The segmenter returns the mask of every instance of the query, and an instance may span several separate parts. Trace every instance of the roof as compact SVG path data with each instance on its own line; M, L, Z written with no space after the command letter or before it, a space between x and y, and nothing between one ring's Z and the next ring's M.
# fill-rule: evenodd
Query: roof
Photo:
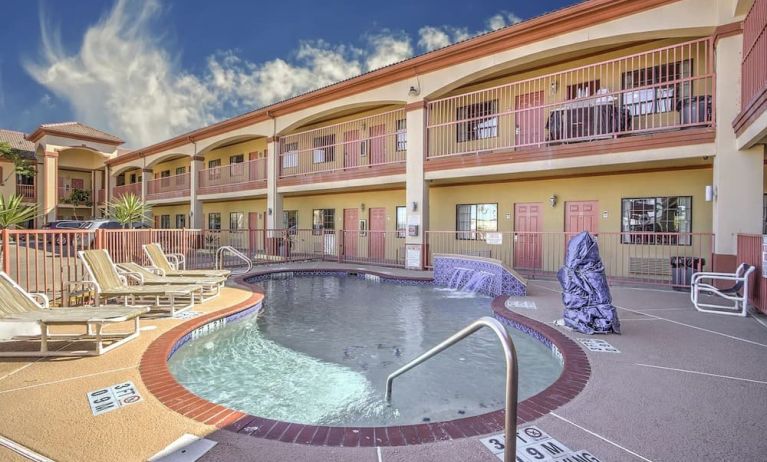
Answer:
M20 151L21 157L30 159L35 157L35 144L29 141L25 138L26 134L22 132L4 129L0 129L0 142L6 142L14 149Z
M108 144L117 145L124 143L124 141L118 137L109 133L81 123L72 121L73 122L67 122L44 124L40 125L33 133L27 136L28 141L36 141L44 135L49 134L94 141L101 142Z

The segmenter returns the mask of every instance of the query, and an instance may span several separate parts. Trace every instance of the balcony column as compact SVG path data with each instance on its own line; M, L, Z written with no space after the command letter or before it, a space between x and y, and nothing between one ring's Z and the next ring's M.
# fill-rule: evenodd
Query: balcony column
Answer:
M44 217L45 222L56 221L56 214L58 199L58 152L47 151L43 149L42 154L43 158L42 167L39 173L42 173L42 178L38 178L38 193L41 217Z
M274 230L282 228L283 202L283 197L278 192L277 186L279 174L279 140L275 137L269 137L267 140L267 208L266 227L270 230Z
M406 267L414 269L423 269L426 262L425 258L428 252L426 234L429 228L429 189L425 179L424 164L427 153L426 120L426 101L420 101L406 105L407 147L406 172L406 198L407 216L406 223L408 227L406 238Z
M737 266L737 234L742 233L762 234L762 220L764 149L761 145L750 149L738 150L732 122L740 111L741 78L740 73L732 70L741 69L740 59L743 35L736 35L719 39L715 48L716 58L716 152L713 171L714 200L713 205L713 231L715 235L715 243L713 267L715 271L733 271Z
M140 196L143 201L147 200L148 187L148 183L153 177L153 169L142 169L141 182L141 194Z
M197 155L191 158L190 167L190 201L189 224L190 228L195 229L203 229L203 223L202 202L198 198L199 173L204 167L204 157Z

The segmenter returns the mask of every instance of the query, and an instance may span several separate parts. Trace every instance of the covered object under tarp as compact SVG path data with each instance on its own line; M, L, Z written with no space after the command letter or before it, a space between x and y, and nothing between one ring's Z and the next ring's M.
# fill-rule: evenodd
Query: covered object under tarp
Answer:
M565 265L556 273L563 290L564 316L565 325L585 334L604 333L620 333L620 324L616 310L613 305L604 268L599 253L597 242L589 233L584 231L573 237L568 244Z

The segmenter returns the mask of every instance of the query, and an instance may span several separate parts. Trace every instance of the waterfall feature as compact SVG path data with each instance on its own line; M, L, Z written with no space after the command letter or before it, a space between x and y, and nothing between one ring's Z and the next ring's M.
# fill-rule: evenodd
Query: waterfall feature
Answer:
M448 287L455 290L465 292L475 293L483 287L487 282L496 276L490 272L480 271L468 268L455 267L448 283Z

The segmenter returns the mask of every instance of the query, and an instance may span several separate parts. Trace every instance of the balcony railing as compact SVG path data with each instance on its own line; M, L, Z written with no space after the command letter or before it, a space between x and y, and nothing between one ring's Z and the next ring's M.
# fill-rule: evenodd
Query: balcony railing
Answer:
M767 89L767 0L755 0L744 22L743 52L742 63L742 106L744 110L754 103Z
M714 119L714 73L711 38L705 38L554 73L428 102L428 158L586 141L689 127L712 126Z
M132 183L113 187L112 196L115 200L116 199L124 195L132 194L141 197L141 183Z
M180 198L190 195L190 173L185 173L176 175L153 179L147 182L146 200L154 200Z
M199 194L223 193L228 192L265 188L267 179L267 160L265 157L245 162L210 168L199 171Z
M280 139L279 171L281 178L315 174L358 172L362 170L405 163L407 143L405 116L404 108L285 136Z
M36 185L20 184L16 184L16 194L22 197L24 201L31 202L36 202Z

